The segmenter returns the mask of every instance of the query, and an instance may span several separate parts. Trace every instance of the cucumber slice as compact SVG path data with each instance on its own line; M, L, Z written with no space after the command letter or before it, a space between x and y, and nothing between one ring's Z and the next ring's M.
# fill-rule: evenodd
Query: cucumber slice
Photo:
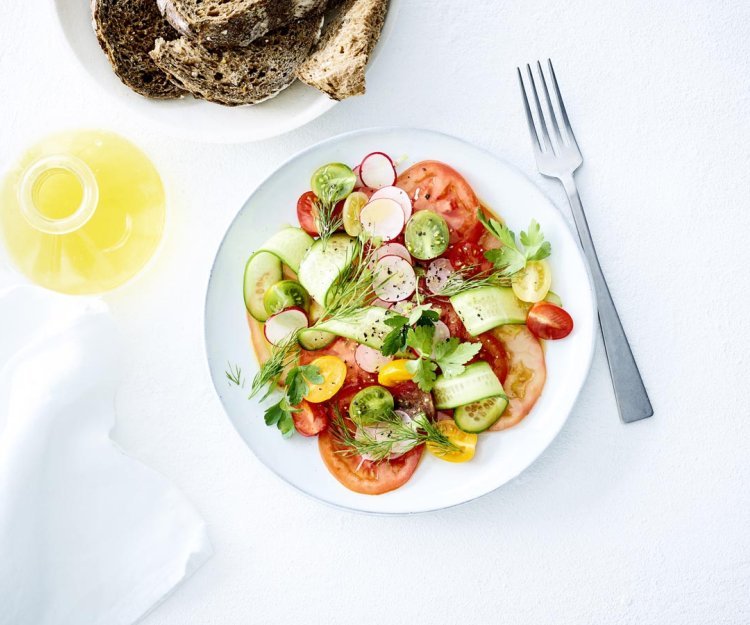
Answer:
M298 342L304 349L313 351L325 348L329 345L336 339L336 335L328 332L319 331L315 329L302 329L298 335Z
M562 301L559 295L553 291L549 290L544 300L544 301L552 303L560 307L564 307Z
M488 286L469 290L454 296L450 298L451 303L466 329L473 337L498 326L508 324L524 324L527 316L526 307L519 302L511 288Z
M488 363L481 361L466 367L462 374L449 378L442 375L438 376L433 389L433 394L436 408L441 409L454 408L495 396L504 395L504 390L498 378Z
M247 311L258 321L266 321L269 316L264 304L264 294L270 286L280 281L282 277L282 264L277 256L269 252L259 251L250 257L245 268L243 284L243 294Z
M313 244L314 241L311 236L303 230L299 228L289 226L284 228L268 239L260 249L275 255L285 264L291 268L296 274L299 270L300 264L303 258Z
M351 263L354 257L356 243L355 239L343 234L332 235L327 241L318 240L314 242L300 263L298 274L298 279L315 301L324 306L331 287L344 269Z
M506 395L497 395L499 396L487 398L483 400L460 406L454 411L454 420L456 424L461 430L471 433L479 433L484 431L491 427L501 416L505 410L508 404L508 399Z
M446 221L442 216L429 210L422 210L413 214L408 223L405 230L405 244L410 254L419 260L428 260L436 258L447 250L449 243L450 232Z
M376 349L381 349L385 337L392 329L383 322L393 314L391 312L380 307L373 306L364 308L347 318L338 320L332 319L318 324L315 329L319 331L327 332L350 339Z

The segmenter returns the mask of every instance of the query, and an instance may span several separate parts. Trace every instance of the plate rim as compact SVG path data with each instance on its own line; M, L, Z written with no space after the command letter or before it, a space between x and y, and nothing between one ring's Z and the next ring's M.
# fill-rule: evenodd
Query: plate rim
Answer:
M295 153L279 165L255 186L229 223L217 247L206 284L203 309L203 339L204 361L214 393L220 404L223 412L244 445L256 460L280 481L289 487L315 501L336 509L365 515L391 517L419 515L450 509L465 505L487 496L514 481L542 457L567 423L589 377L595 352L598 323L598 310L591 271L578 239L571 230L569 223L557 206L530 177L517 167L487 149L460 137L441 131L423 127L390 125L361 128L337 134L315 143ZM219 256L228 236L245 208L260 191L276 174L296 160L320 148L326 147L343 140L371 134L405 132L425 133L461 143L502 164L527 181L552 207L575 243L575 248L586 274L591 305L592 322L588 342L586 364L582 371L582 381L574 396L569 410L546 444L532 460L502 483L482 493L467 499L447 505L430 506L410 511L389 511L367 510L322 498L291 482L258 457L246 441L231 417L222 399L211 369L207 318L211 285Z

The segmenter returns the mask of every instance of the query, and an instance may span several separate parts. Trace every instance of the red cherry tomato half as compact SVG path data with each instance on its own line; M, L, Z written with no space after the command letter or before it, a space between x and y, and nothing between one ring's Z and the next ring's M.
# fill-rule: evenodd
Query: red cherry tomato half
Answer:
M317 198L311 190L301 195L297 203L297 217L301 228L310 235L315 237L319 234L315 223L317 210ZM338 214L340 216L343 211L344 200L340 200L334 208L334 215ZM343 229L343 225L338 229Z
M317 198L311 190L301 195L297 203L297 216L301 228L311 236L317 236L318 234L315 222L315 215Z
M527 318L526 324L528 328L537 338L554 340L563 338L569 335L573 329L574 323L572 318L567 311L557 305L547 302L540 302L533 305L529 311Z
M292 414L295 429L302 435L308 437L315 436L325 430L328 424L328 417L326 408L319 404L313 404L304 400L297 406Z

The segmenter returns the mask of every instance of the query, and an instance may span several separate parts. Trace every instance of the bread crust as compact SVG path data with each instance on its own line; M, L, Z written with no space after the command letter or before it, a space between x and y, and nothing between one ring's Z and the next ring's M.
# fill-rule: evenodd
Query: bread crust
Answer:
M92 21L97 39L119 79L127 86L144 97L160 99L173 99L182 97L186 92L169 79L167 75L155 65L149 54L157 38L162 37L173 38L176 33L159 12L153 0L91 0Z
M173 27L184 36L196 40L205 48L212 50L246 47L259 38L292 22L312 14L320 14L324 9L328 0L237 0L227 3L220 0L204 0L197 6L194 0L157 0L160 10Z
M366 89L365 72L371 54L381 34L388 7L388 0L346 0L336 11L326 28L322 37L309 56L300 66L297 71L297 77L303 82L325 93L334 100L342 100L349 97L364 94Z
M150 56L159 68L167 73L175 84L188 91L195 97L228 106L255 104L276 96L296 80L296 71L319 38L322 25L322 17L314 14L264 36L243 48L218 51L208 50L199 43L184 36L172 41L158 39Z

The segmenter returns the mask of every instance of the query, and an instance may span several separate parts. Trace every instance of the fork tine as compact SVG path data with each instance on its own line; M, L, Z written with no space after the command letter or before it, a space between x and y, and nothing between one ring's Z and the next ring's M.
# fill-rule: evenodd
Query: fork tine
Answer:
M534 78L529 63L526 67L534 98L535 106L539 120L539 125L541 129L544 142L550 152L554 153L554 149L549 135L545 119L542 112Z
M541 152L541 147L531 111L520 68L517 67L517 72L520 88L522 95L527 121L530 136L535 152Z
M571 126L563 100L556 77L556 75L551 61L548 57L548 67L557 101L562 117L566 132L571 143L577 146L577 142Z
M544 73L542 69L541 63L537 60L537 68L542 87L546 106L558 146L561 148L563 144L563 140L558 123L548 88Z

